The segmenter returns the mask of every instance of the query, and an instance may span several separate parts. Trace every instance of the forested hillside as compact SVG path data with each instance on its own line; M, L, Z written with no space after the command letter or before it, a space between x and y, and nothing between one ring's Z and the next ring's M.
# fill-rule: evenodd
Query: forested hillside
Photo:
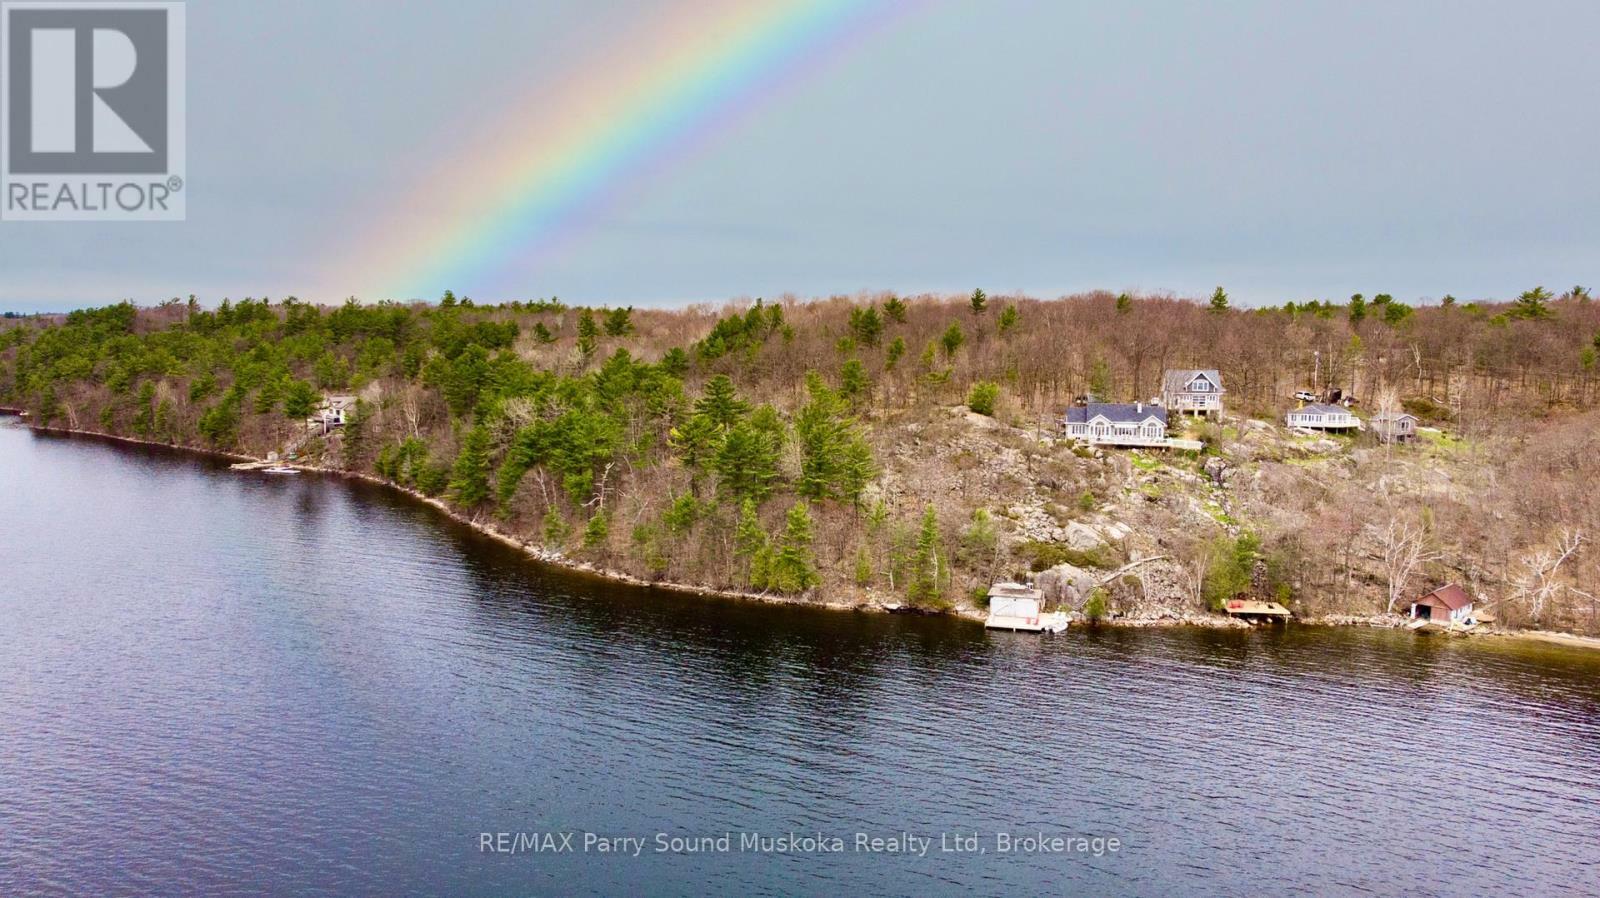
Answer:
M1247 310L1231 308L1223 290L1203 301L1096 293L1051 301L990 296L754 301L685 309L570 308L555 299L483 307L447 294L439 304L316 305L243 299L207 310L191 299L140 310L128 304L0 323L0 404L28 409L32 423L261 456L274 451L413 488L533 545L636 576L735 590L940 607L967 602L991 580L1053 569L1075 584L1060 599L1098 614L1194 613L1232 594L1274 595L1307 612L1378 612L1448 579L1476 588L1511 621L1594 630L1599 555L1587 546L1600 524L1587 492L1594 477L1600 308L1578 287L1559 297L1537 288L1512 301L1405 305L1384 295ZM1128 401L1153 398L1165 367L1218 367L1227 388L1228 417L1191 428L1204 453L1098 452L1057 440L1061 411L1081 394ZM1357 412L1406 407L1431 427L1416 446L1380 446L1368 436L1310 440L1280 427L1295 390L1332 387L1358 396ZM324 437L304 424L326 394L359 395L350 423Z

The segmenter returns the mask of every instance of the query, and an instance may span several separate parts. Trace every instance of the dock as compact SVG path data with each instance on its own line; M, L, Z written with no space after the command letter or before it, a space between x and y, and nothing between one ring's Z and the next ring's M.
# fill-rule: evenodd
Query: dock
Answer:
M1292 616L1292 612L1280 603L1249 600L1240 600L1236 599L1227 601L1224 606L1224 611L1232 617L1249 620L1286 620Z
M1031 617L1021 617L991 614L985 623L986 629L1005 630L1016 632L1057 633L1065 631L1069 625L1068 616L1063 612L1050 612Z

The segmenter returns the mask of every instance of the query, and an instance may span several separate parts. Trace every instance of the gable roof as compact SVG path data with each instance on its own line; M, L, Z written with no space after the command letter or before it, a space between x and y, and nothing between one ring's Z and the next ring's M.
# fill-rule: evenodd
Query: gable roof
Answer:
M1417 600L1417 604L1442 606L1452 611L1457 610L1472 604L1473 600L1462 588L1454 584L1449 584L1439 588Z
M1373 416L1371 420L1376 423L1393 421L1397 422L1403 419L1409 418L1414 421L1418 421L1417 416L1402 412L1382 412Z
M1329 414L1350 415L1348 410L1340 406L1322 403L1318 403L1305 406L1298 409L1291 410L1290 415L1309 414L1321 414L1325 415Z
M1066 415L1066 423L1071 424L1075 423L1082 424L1098 416L1103 416L1111 422L1128 424L1141 423L1153 417L1159 420L1164 426L1168 423L1167 411L1161 406L1139 403L1090 403L1085 406L1068 408Z
M1205 376L1221 393L1222 385L1219 371L1215 369L1167 369L1164 376L1163 387L1165 392L1182 392L1196 376Z

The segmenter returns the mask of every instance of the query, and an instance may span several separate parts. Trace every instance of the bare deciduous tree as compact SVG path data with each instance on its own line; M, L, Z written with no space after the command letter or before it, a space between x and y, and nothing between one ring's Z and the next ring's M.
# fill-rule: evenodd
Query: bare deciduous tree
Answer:
M1439 560L1440 554L1428 546L1426 530L1392 517L1383 534L1383 557L1388 587L1387 612L1393 613L1411 578L1423 565Z
M1583 541L1582 533L1578 531L1564 530L1559 534L1555 548L1545 548L1529 553L1521 558L1518 571L1511 584L1513 597L1527 608L1529 615L1535 620L1541 620L1548 604L1567 588L1559 579L1561 566L1578 553Z

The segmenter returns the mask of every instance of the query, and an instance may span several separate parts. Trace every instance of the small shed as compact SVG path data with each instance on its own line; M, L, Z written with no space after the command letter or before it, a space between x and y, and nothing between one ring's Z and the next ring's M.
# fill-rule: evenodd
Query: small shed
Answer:
M1466 622L1472 619L1474 602L1472 598L1466 591L1456 584L1447 584L1412 602L1411 609L1411 618L1445 624Z

